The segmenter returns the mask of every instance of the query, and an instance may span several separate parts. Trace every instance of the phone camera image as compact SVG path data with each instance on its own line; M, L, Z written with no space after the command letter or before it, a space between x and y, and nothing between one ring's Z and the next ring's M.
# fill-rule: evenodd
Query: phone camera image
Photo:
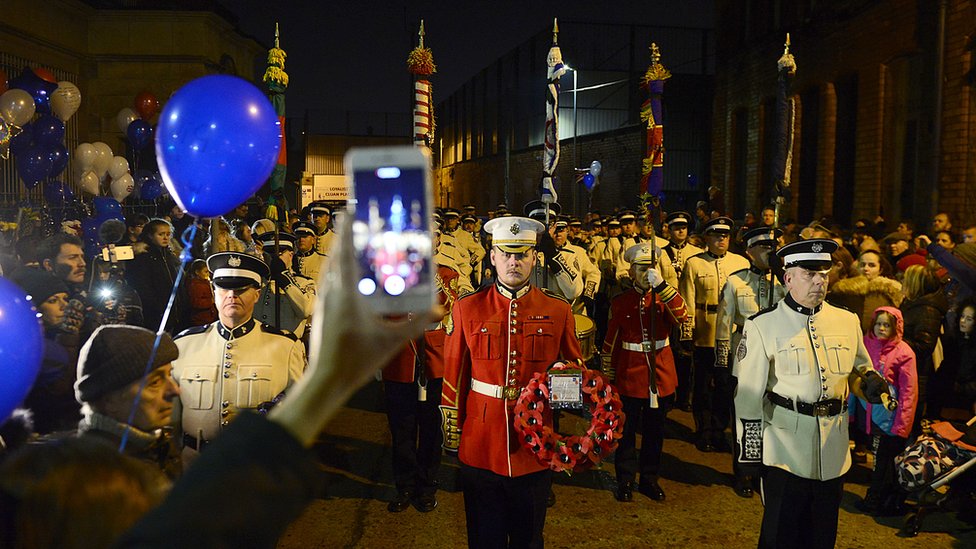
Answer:
M369 296L380 295L395 297L409 294L411 290L429 284L430 261L432 244L427 221L428 215L424 193L425 175L421 168L412 169L387 166L368 171L355 171L356 211L353 227L355 248L359 253L362 276L358 283L359 293Z

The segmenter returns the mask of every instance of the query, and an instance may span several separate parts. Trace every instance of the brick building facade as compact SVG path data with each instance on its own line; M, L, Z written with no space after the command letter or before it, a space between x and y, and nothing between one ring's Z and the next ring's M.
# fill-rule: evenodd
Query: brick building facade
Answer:
M776 62L782 52L785 35L789 32L798 69L793 86L796 108L790 200L784 216L803 222L828 214L846 226L855 218L882 216L892 223L911 218L924 227L935 212L945 211L962 220L976 221L976 106L974 45L976 41L976 2L970 0L850 0L831 2L810 0L724 0L717 3L716 62L711 183L723 188L727 209L737 215L760 207L771 200L775 122Z

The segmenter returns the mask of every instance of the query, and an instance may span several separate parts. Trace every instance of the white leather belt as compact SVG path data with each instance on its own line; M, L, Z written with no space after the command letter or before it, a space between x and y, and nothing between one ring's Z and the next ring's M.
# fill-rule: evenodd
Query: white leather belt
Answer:
M652 343L648 341L638 343L622 342L622 348L626 350L638 352L650 352ZM653 343L656 350L660 350L669 345L669 338L665 338L664 340L658 340Z
M500 399L503 395L504 387L497 385L486 383L472 378L471 380L470 387L472 391L486 396Z

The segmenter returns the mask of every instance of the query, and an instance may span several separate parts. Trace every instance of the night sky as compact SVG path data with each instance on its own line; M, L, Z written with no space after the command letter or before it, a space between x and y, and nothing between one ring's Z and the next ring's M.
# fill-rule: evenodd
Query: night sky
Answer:
M240 30L268 45L273 44L275 20L280 24L281 46L288 54L285 68L290 80L287 96L289 117L301 117L306 108L393 112L410 110L405 91L410 87L410 76L405 67L406 54L415 46L419 19L425 19L426 45L432 49L438 71L433 80L435 101L440 101L491 62L550 25L554 16L564 20L645 24L707 28L713 26L713 0L651 0L628 2L509 0L482 1L419 1L373 0L337 2L226 0L225 4L240 17Z

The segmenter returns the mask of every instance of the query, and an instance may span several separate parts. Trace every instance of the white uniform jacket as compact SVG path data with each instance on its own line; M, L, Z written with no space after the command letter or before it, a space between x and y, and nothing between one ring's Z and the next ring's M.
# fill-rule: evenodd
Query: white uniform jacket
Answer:
M279 291L279 319L278 328L286 332L294 334L298 339L303 337L307 321L313 313L316 293L316 284L312 279L302 275L288 271L284 273L292 282ZM254 317L265 324L275 325L275 305L274 294L277 284L273 279L262 290L260 298L255 306Z
M785 288L774 276L771 287L769 271L764 272L754 267L750 267L731 274L727 280L720 297L716 319L715 338L716 366L727 367L730 350L737 347L745 320L784 298L786 294ZM769 300L772 286L772 301Z
M663 252L664 247L668 245L669 241L659 237L655 237L655 246L659 251L660 255L659 259L659 263L657 267L664 280L674 287L678 287L679 281L678 276L669 256ZM648 239L641 237L627 237L622 242L622 248L616 259L616 276L618 280L627 279L630 277L629 270L630 264L624 258L625 250Z
M173 362L173 377L182 392L175 402L173 416L180 419L179 435L191 436L195 445L212 441L240 410L257 408L261 404L271 401L298 380L306 366L304 345L292 335L279 331L252 319L231 331L224 327L219 320L211 324L186 330L175 338L180 357Z
M671 261L679 281L688 258L692 257L706 250L690 244L686 241L680 245L670 242L664 247L664 251Z
M871 360L863 343L859 318L852 313L825 303L815 310L804 308L788 295L772 308L761 312L745 322L742 338L736 350L733 373L738 379L734 400L736 430L741 445L740 462L759 463L783 469L802 478L821 480L835 479L845 473L851 465L846 407L836 409L837 414L809 415L796 412L797 402L809 404L836 399L846 404L853 369L863 372L872 368ZM793 400L793 408L789 409L773 403L768 392Z
M704 347L715 347L715 330L719 299L724 285L730 274L750 267L750 261L743 256L729 252L720 257L713 255L707 251L687 259L678 288L688 307L688 318L682 326L681 340L693 340L695 346Z
M328 265L328 257L320 253L314 247L306 252L296 252L293 261L293 270L297 273L312 280L317 283L321 272L325 271Z

